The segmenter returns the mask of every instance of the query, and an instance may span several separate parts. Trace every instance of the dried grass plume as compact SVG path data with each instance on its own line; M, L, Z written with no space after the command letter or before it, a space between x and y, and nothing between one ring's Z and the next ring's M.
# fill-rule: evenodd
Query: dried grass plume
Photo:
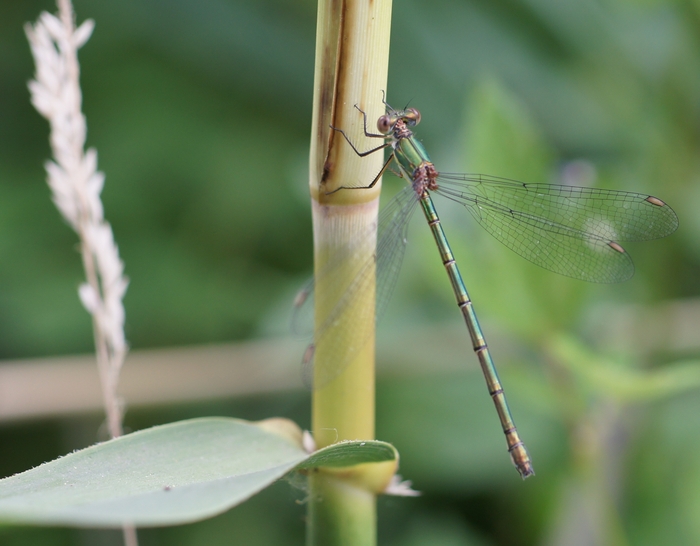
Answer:
M32 104L50 123L50 142L54 159L46 163L48 182L54 202L65 219L78 235L87 281L79 287L79 296L84 306L92 315L98 362L110 436L116 437L122 434L120 403L116 393L119 374L128 349L124 334L124 308L122 302L128 283L123 273L124 266L115 243L111 227L105 220L100 196L105 175L97 170L97 152L93 149L84 150L87 130L86 121L81 109L82 102L77 51L89 38L95 25L92 20L85 21L76 29L70 0L59 0L59 18L44 11L35 25L27 24L25 29L36 64L35 79L29 83Z

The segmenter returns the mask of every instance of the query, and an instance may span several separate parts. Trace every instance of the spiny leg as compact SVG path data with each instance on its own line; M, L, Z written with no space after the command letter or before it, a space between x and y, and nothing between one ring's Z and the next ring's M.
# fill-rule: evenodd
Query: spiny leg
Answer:
M367 116L366 112L361 109L356 103L354 106L358 111L362 113L363 117L364 133L366 137L375 138L384 138L382 139L392 138L392 136L390 135L383 134L369 133L367 127Z
M374 148L363 152L359 151L347 135L343 129L337 128L331 125L332 129L341 133L354 152L360 157L364 157L390 146L392 142L387 142ZM372 188L387 169L395 155L392 153L387 160L380 171L368 186L341 186L332 191L327 193L326 195L332 194L342 189L368 189ZM392 138L391 135L369 133L367 127L367 114L358 105L354 105L357 110L363 115L363 126L365 136L371 138L381 138L383 139Z
M391 143L388 142L382 145L364 152L360 152L346 134L343 129L338 128L332 125L329 126L334 130L340 132L351 146L358 156L364 157L381 149L388 147ZM372 133L368 132L367 123L367 114L356 103L354 106L363 116L363 123L364 135L369 138L374 138L389 139L393 137L389 135Z
M376 184L379 179L387 169L389 165L394 158L394 154L392 153L387 160L378 174L368 186L341 186L330 192L327 192L326 195L330 195L342 189L352 190L363 189L370 189ZM355 150L358 155L362 155L356 150Z
M342 134L345 139L359 157L364 157L382 149L389 147L392 144L388 142L379 146L364 152L359 151L353 143L349 138L343 129L337 128L333 126L329 126L334 130ZM386 138L386 135L373 135L365 133L366 136L381 136L382 138Z

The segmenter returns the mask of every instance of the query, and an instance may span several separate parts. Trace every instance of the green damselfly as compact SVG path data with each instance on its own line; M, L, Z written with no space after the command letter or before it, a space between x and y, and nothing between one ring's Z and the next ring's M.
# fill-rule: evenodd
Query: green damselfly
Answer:
M464 206L489 233L519 255L544 268L563 275L591 282L612 283L629 279L635 273L632 261L619 242L650 240L667 236L678 228L678 219L674 211L659 198L637 193L564 185L530 184L488 175L439 173L421 143L415 138L411 128L420 122L420 112L414 108L395 110L385 103L387 110L377 121L378 134L367 131L367 114L356 106L363 117L365 137L386 140L381 145L366 151L359 151L342 129L335 128L360 157L390 148L391 153L376 178L365 188L372 187L386 170L395 165L399 176L410 182L383 210L380 216L376 258L377 292L377 315L381 314L387 302L403 255L408 221L419 202L432 232L450 281L503 429L512 461L523 479L534 474L530 459L512 418L492 357L430 195L436 192ZM374 270L374 262L360 269L356 279L348 283L350 293L360 289ZM327 323L332 323L352 294L348 293L338 301ZM302 294L297 303L302 303L314 289L312 283ZM327 329L322 324L315 334L322 337ZM313 350L307 352L306 361L312 360ZM363 187L353 186L337 190L355 190ZM339 363L337 372L342 371L343 363Z

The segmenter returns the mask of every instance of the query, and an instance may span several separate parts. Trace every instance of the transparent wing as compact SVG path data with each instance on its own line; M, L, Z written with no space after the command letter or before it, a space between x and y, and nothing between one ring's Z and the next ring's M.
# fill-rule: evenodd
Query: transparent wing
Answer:
M678 226L678 219L674 211L661 200L644 194L602 189L540 184L527 184L507 179L483 175L440 173L438 193L464 206L487 231L513 251L537 265L556 273L586 281L608 283L624 281L633 275L634 268L631 258L617 242L650 240L670 235Z
M322 387L339 375L356 354L366 345L367 339L355 340L353 348L346 352L345 357L322 377L316 377L316 384L313 384L313 346L321 340L332 339L337 343L343 343L345 336L355 336L353 325L372 320L378 321L386 309L398 277L405 250L407 225L418 202L412 188L408 185L394 197L380 212L378 224L376 251L369 259L348 273L342 261L329 263L319 275L329 278L340 284L336 301L318 302L323 308L332 309L324 321L316 330L316 337L304 356L303 373L305 383L316 388ZM297 295L291 329L298 334L314 335L313 322L315 303L315 281L311 280ZM347 305L373 281L376 274L376 306L374 310L368 309L366 313L353 313L353 323L338 320ZM358 240L374 236L374 229L370 229L367 233L358 235Z

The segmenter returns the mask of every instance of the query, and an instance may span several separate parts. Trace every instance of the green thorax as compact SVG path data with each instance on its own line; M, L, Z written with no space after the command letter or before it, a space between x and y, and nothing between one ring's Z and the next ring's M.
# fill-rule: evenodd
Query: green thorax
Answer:
M411 136L407 138L402 138L395 141L394 146L394 151L395 157L401 169L410 179L418 166L426 162L432 163L426 150L420 142Z

